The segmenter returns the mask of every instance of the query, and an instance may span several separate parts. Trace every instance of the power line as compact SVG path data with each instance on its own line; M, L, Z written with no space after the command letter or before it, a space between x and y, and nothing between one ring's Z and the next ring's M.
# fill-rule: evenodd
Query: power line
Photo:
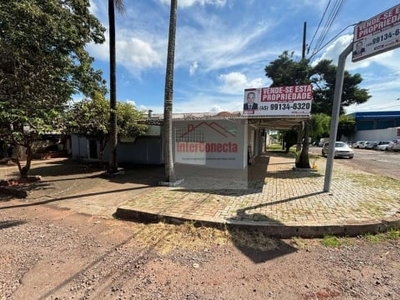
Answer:
M313 53L309 58L310 62L312 58L319 52L323 49L335 39L342 33L347 29L352 26L354 26L358 24L356 23L352 24L351 24L347 26L338 33L333 37L326 43L317 50L316 49Z
M328 33L331 28L334 21L338 15L339 12L342 7L344 0L337 0L334 5L329 15L324 28L317 41L317 43L311 56L314 56L316 52L320 50L321 46L325 39Z
M314 49L314 52L318 50L316 49L319 49L324 41L328 33L332 26L334 20L338 14L338 12L343 2L343 0L340 0L336 1L330 15L329 16L325 26L321 34L319 40L318 38L317 44Z
M311 46L317 33L319 30L321 24L325 16L329 6L331 2L331 0L328 1L330 2L328 2L323 14L320 20L316 30L312 38L307 50L307 54L308 54Z

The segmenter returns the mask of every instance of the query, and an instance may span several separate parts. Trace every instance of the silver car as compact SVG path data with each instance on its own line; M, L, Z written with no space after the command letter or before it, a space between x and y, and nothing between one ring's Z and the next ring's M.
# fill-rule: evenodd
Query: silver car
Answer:
M336 158L343 157L347 157L351 160L354 156L354 152L347 144L343 142L337 141L336 143L335 141L334 153L334 157ZM328 155L329 147L329 143L324 143L322 150L322 156L324 157Z

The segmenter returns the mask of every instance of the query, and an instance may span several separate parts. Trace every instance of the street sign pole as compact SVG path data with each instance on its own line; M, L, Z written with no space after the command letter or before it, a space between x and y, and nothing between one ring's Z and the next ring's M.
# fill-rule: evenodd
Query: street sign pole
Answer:
M339 55L337 72L336 77L336 81L334 93L333 106L331 120L330 133L329 144L325 175L324 185L323 192L329 192L331 183L334 155L334 147L336 140L339 119L342 93L344 77L345 63L347 56L352 52L353 46L353 42Z

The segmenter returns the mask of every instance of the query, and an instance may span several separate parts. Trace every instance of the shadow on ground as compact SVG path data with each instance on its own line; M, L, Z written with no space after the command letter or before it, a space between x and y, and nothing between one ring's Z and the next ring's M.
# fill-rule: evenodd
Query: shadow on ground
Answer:
M160 166L144 166L140 165L132 166L127 166L123 175L113 176L108 176L103 168L96 164L81 162L70 159L52 161L46 161L33 164L28 176L40 176L41 180L27 184L23 184L7 187L7 191L0 197L1 201L6 201L11 198L5 194L11 194L19 198L27 198L27 200L46 199L41 203L46 203L55 199L59 200L62 199L67 200L71 194L75 194L78 198L82 196L102 194L104 192L97 193L87 192L94 188L98 187L106 193L130 191L139 188L157 186L159 181L163 178L164 172L164 168ZM24 191L24 196L18 195ZM15 178L18 178L19 173L17 172ZM15 173L11 172L7 176ZM122 187L126 184L126 188Z

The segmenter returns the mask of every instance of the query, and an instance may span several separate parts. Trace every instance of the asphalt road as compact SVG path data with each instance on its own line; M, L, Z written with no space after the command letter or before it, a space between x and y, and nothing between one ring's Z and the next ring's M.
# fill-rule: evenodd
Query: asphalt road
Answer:
M341 163L351 166L359 168L366 171L391 177L400 180L400 152L382 151L371 150L361 149L353 149L355 152L354 159L340 158L335 159L335 161L340 160ZM321 147L310 147L310 153L321 154Z

